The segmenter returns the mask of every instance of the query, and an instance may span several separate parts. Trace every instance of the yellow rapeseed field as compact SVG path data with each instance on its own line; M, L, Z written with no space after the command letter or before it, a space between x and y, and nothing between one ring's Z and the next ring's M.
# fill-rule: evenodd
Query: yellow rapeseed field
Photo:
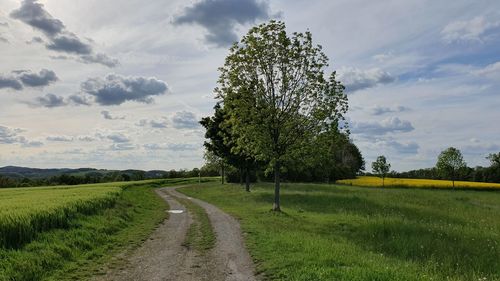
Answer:
M452 181L442 180L417 179L397 178L385 178L385 186L400 186L407 187L430 188L452 188ZM335 183L342 184L359 186L378 187L382 187L382 179L378 177L368 176L361 176L354 179L339 180ZM500 190L500 184L498 183L470 182L464 181L455 181L455 188L458 189L464 188L471 189L496 189Z
M38 232L53 228L66 227L71 218L79 214L90 214L113 205L122 189L115 184L98 184L94 185L69 186L47 187L19 188L8 188L0 189L0 247L16 247L32 239Z

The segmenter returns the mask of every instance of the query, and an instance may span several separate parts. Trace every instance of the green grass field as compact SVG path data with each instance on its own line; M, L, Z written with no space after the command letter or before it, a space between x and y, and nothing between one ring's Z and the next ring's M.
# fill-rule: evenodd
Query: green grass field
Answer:
M188 195L213 203L241 220L242 227L245 233L247 246L257 265L258 271L263 273L270 280L460 280L500 280L500 192L407 189L382 189L310 184L285 184L282 190L282 206L285 213L277 214L269 211L272 205L273 195L272 184L259 184L248 194L238 185L222 185L212 183L201 187L195 186L179 189Z
M152 191L154 187L198 182L198 179L170 179L135 182L72 186L0 189L0 233L2 237L0 249L0 280L82 280L99 273L103 265L112 266L121 262L113 258L116 254L130 250L139 245L166 216L166 203Z

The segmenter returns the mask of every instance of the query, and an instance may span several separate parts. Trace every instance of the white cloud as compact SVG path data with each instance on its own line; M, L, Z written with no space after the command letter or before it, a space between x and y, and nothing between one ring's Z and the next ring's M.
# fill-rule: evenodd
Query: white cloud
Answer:
M374 68L366 70L362 70L355 68L342 68L338 71L339 73L339 79L346 88L346 91L350 92L354 92L360 90L374 87L380 84L388 84L393 82L397 79L389 73L378 68Z
M445 26L441 32L442 37L444 41L448 43L459 42L483 42L486 37L488 32L492 30L500 27L500 21L490 21L483 16L478 16L472 19L464 21L454 21Z

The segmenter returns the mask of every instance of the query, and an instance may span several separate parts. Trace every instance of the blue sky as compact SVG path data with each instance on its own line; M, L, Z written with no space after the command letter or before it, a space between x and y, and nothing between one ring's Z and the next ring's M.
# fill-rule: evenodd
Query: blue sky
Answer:
M88 0L84 1L24 1L0 0L0 165L19 165L37 167L77 167L163 169L196 167L203 164L203 131L196 122L202 117L211 114L214 103L213 92L218 75L217 68L222 65L230 42L239 38L253 25L275 18L285 21L289 32L310 30L316 43L321 44L331 61L329 71L336 71L347 89L350 105L348 116L354 141L360 148L368 164L379 155L386 155L395 170L403 170L433 166L440 151L450 146L459 148L470 166L487 165L486 154L500 151L500 110L500 1L289 1L239 0L157 1Z

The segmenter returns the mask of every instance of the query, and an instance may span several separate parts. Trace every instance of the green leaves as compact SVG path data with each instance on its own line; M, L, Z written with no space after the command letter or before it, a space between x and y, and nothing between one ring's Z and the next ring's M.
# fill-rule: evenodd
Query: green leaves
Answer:
M443 151L442 151L438 157L438 160L436 164L436 167L441 174L445 177L449 178L452 180L454 180L458 171L466 167L466 164L460 151L454 147L450 147Z
M233 45L223 67L220 68L219 84L215 91L229 117L225 122L229 122L237 137L236 146L247 153L267 162L282 161L293 154L293 149L300 149L301 145L315 136L328 124L341 120L347 111L347 98L343 91L343 87L335 78L334 72L326 80L324 70L328 64L328 59L319 46L313 44L311 32L287 34L284 22L272 21L253 28L248 33L240 42Z
M373 172L383 178L384 178L389 171L391 166L387 161L385 156L378 156L375 162L372 162L372 168Z

